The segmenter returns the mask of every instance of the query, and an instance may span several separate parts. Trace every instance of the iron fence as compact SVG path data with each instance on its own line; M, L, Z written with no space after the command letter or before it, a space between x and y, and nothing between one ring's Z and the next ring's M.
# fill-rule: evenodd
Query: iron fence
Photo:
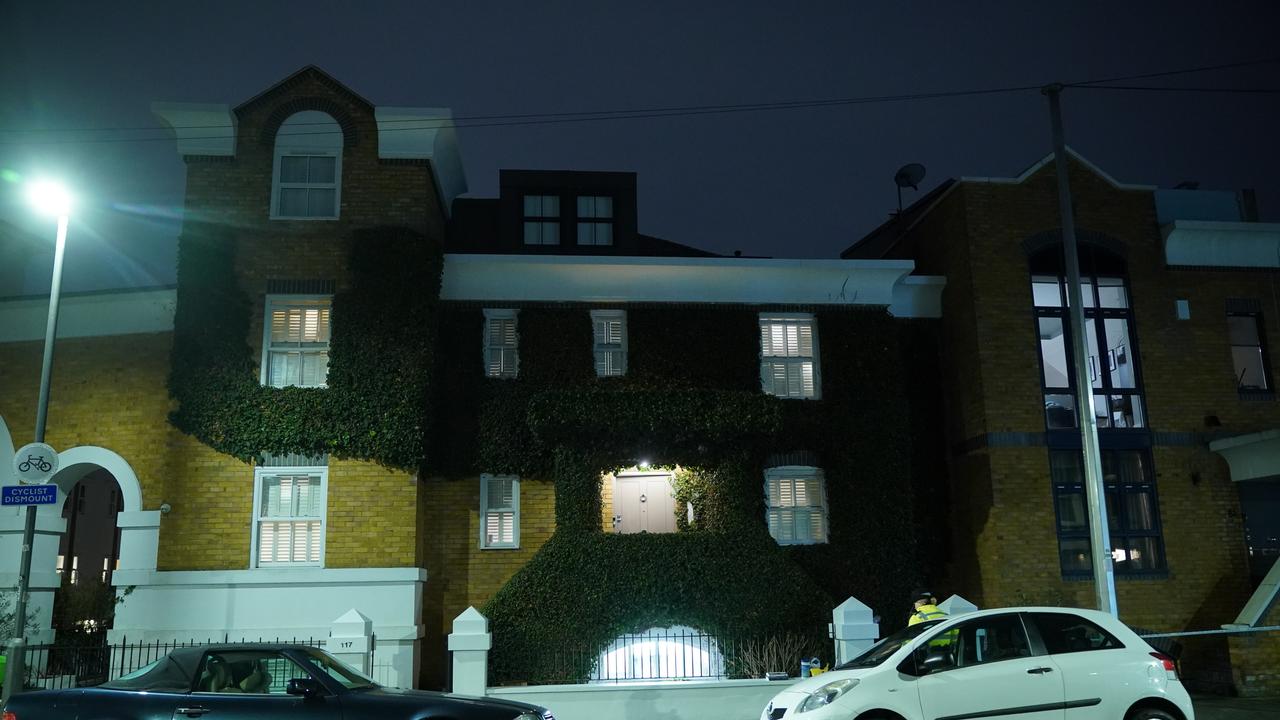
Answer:
M827 626L811 630L753 637L706 633L686 627L657 628L642 632L621 635L604 648L555 648L542 651L532 676L494 678L500 682L521 682L531 684L617 684L662 681L711 681L735 678L762 677L768 672L785 672L793 676L799 672L801 660L817 657L823 665L831 663L832 649Z
M25 649L25 688L30 689L65 689L94 686L137 670L180 648L218 644L270 643L324 647L327 638L231 638L225 635L220 639L214 638L130 643L126 637L116 644L107 643L104 635L100 643L69 645L32 645Z

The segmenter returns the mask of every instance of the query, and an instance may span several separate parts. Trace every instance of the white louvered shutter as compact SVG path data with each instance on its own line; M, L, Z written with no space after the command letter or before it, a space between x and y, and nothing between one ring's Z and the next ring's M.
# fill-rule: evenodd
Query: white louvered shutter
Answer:
M317 475L263 475L261 479L258 526L258 544L257 561L259 566L274 564L319 564L321 560L323 533L323 479Z
M760 319L761 345L761 381L763 391L776 396L790 398L817 398L818 386L814 321L811 316L774 316L762 315Z
M598 377L624 376L627 370L626 332L626 314L621 311L592 311L595 368Z
M777 468L766 471L767 521L770 534L781 544L812 543L823 543L827 541L827 512L824 478L820 470L807 468L790 469Z
M516 377L518 370L518 329L515 315L489 315L486 319L486 334L485 344L486 348L485 369L486 375L490 377Z
M306 387L324 387L327 381L328 357L330 338L330 299L292 302L285 300L269 300L269 320L267 373L266 384L275 387L297 386Z
M485 548L510 547L518 547L518 504L519 482L518 477L507 475L487 475L482 475L481 522L481 546Z

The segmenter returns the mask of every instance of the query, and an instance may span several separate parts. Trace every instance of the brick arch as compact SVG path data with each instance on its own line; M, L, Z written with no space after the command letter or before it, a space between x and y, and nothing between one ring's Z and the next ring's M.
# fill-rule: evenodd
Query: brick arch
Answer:
M1128 262L1128 246L1120 240L1106 234L1086 229L1076 229L1076 238L1078 243L1092 245L1107 251ZM1029 257L1056 244L1063 243L1062 232L1060 228L1053 228L1028 237L1022 241L1022 247L1025 254Z
M357 146L359 139L355 119L350 112L339 103L331 99L320 97L303 97L284 102L275 108L268 116L262 126L258 141L265 147L273 147L280 127L287 119L298 112L309 111L324 112L334 119L342 130L344 138L344 148L351 148Z

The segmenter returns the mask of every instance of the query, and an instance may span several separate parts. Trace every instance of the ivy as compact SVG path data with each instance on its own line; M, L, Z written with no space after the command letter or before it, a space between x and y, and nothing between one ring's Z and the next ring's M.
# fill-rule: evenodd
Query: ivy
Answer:
M234 271L236 237L228 228L189 221L180 244L178 271L179 286L169 389L178 406L170 415L171 424L219 451L248 461L267 453L329 454L376 461L392 468L417 469L423 461L430 408L428 401L442 256L437 242L401 227L357 230L348 243L351 289L334 296L328 388L262 387L247 341L253 305L237 283Z

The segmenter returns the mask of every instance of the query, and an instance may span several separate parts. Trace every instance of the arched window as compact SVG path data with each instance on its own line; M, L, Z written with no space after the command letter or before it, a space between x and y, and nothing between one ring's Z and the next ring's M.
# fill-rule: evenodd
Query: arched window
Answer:
M1085 314L1086 356L1094 395L1095 413L1099 428L1143 428L1146 424L1133 332L1133 315L1123 259L1095 245L1082 244L1080 250L1081 289ZM1047 430L1076 428L1076 415L1073 390L1075 384L1067 309L1065 273L1062 267L1062 246L1056 243L1031 255L1032 286L1039 342Z
M280 219L335 219L339 216L340 199L341 163L344 136L341 127L330 115L317 111L303 111L290 116L277 131L274 148L272 193L270 209L270 217Z

